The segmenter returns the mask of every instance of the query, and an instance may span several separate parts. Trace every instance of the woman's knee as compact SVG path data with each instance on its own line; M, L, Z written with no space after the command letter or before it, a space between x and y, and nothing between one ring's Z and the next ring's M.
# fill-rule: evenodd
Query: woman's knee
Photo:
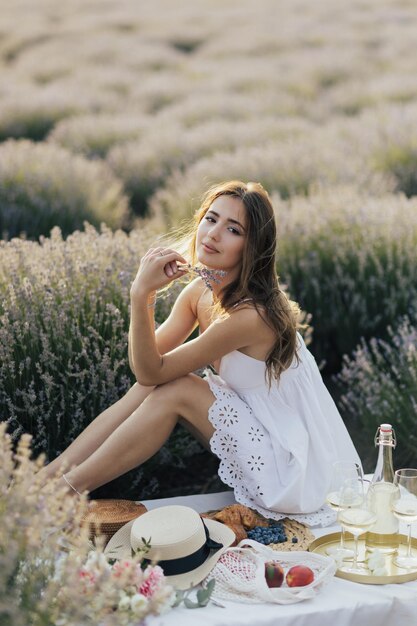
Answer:
M179 390L183 389L187 386L192 374L187 374L185 375L165 383L155 386L152 393L165 394L176 394Z
M168 382L155 387L151 394L153 397L157 397L160 399L158 400L165 399L169 400L171 406L176 408L179 411L186 401L190 394L192 394L196 387L197 382L195 381L200 377L190 373Z
M158 386L155 388L151 395L158 403L162 402L177 414L178 421L188 430L210 451L209 441L215 430L208 419L208 411L215 398L211 391L207 382L197 375L191 373L184 376Z

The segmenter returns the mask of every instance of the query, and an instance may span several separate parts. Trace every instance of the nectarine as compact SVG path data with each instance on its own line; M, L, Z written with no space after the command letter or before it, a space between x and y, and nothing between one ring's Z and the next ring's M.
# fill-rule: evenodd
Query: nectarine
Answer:
M289 587L305 586L313 582L314 578L314 573L309 567L301 565L295 565L289 569L286 575L286 582Z

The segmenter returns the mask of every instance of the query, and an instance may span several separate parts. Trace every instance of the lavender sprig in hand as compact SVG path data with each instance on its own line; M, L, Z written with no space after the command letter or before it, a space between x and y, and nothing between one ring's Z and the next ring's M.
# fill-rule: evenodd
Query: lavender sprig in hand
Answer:
M227 273L226 271L222 270L212 270L204 267L200 268L195 266L191 266L191 263L186 265L178 265L179 269L185 269L196 274L200 276L206 285L210 290L213 290L212 282L219 284L221 280Z

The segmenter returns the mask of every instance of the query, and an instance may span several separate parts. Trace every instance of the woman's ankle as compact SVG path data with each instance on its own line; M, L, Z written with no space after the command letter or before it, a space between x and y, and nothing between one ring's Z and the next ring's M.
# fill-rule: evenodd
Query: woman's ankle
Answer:
M68 477L64 472L61 477L61 479L65 484L70 494L76 496L74 495L82 496L82 494L78 489L76 485L73 480L73 479L68 478Z

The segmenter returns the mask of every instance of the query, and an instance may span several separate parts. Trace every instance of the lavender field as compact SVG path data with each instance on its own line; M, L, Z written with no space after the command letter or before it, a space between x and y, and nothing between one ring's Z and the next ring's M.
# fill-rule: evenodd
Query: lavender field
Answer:
M414 435L417 410L417 57L415 50L417 7L413 0L319 0L313 3L306 0L202 0L180 3L164 0L138 4L132 0L40 1L2 1L0 20L0 325L0 420L7 421L15 437L24 432L34 433L34 448L52 458L102 409L122 394L132 382L127 360L128 287L143 252L153 239L192 214L208 184L231 178L260 181L273 196L279 230L279 277L310 319L312 331L310 346L369 471L374 463L373 434L379 422L393 422L399 442L395 465L417 463L417 441ZM184 480L188 460L208 466L202 483L182 486L182 491L218 489L215 467L183 431L178 431L150 465L116 487L124 497L174 494L175 486L163 482L167 467L175 461ZM160 323L168 313L174 292L158 304L157 318Z

